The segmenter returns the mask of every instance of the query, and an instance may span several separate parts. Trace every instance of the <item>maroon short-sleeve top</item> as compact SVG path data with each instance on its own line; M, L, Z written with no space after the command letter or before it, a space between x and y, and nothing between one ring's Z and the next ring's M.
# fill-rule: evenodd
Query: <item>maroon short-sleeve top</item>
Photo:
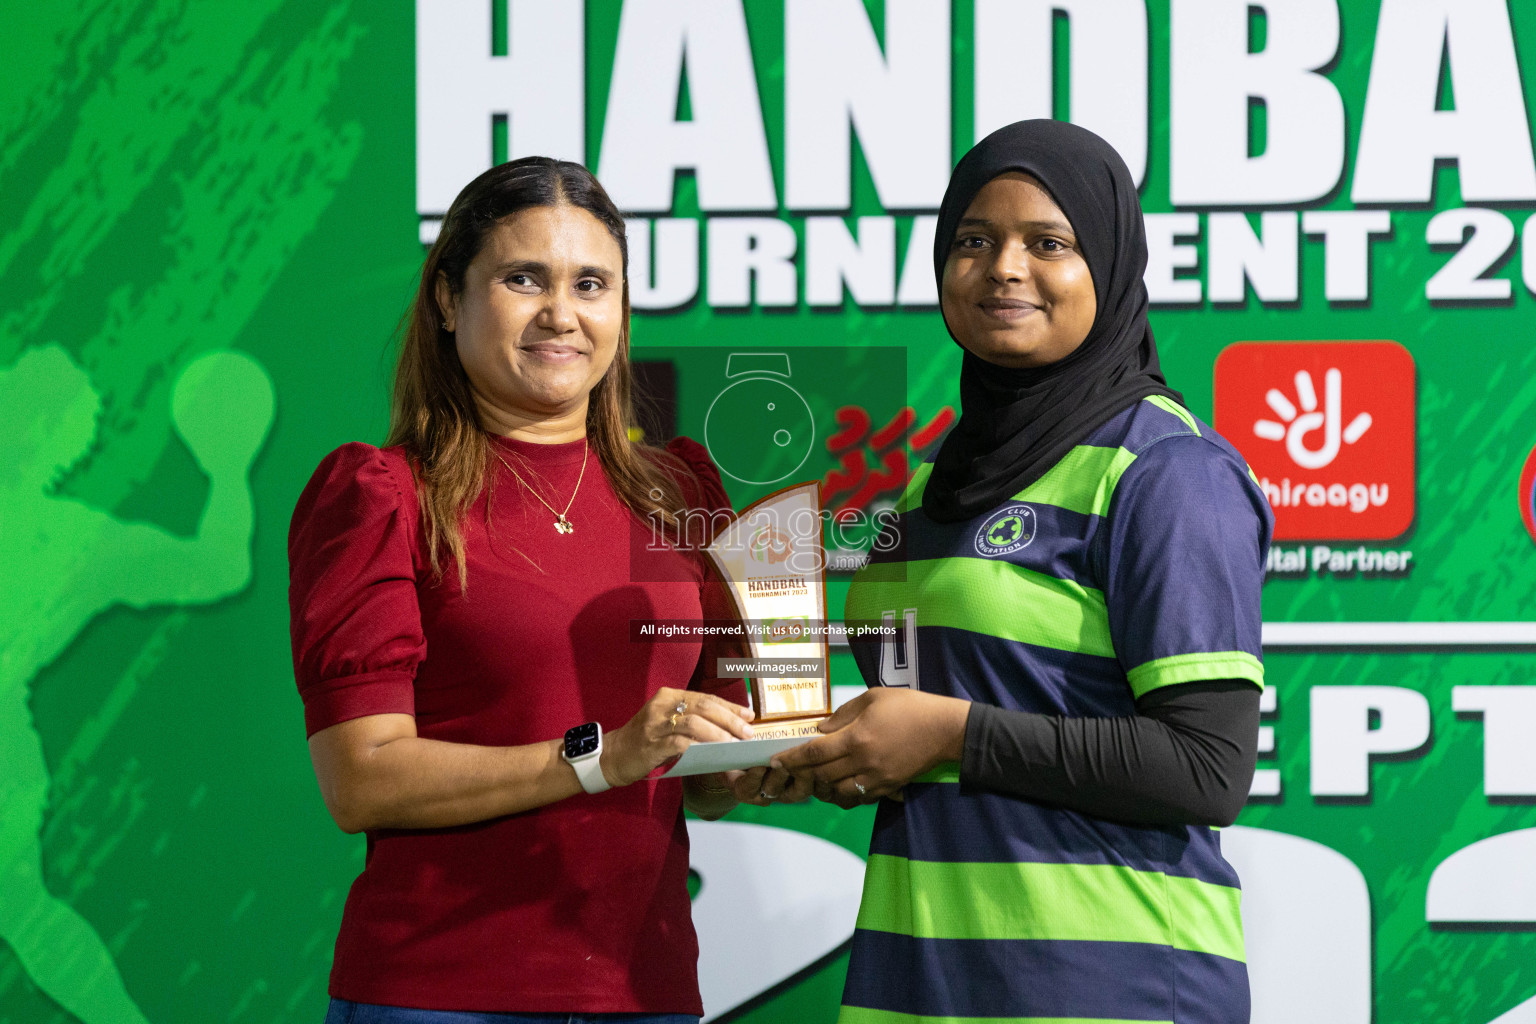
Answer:
M366 714L411 713L422 737L469 744L516 745L551 740L575 724L596 720L608 731L623 726L660 686L711 688L741 702L745 692L706 677L697 643L632 641L630 620L702 618L707 589L699 556L675 550L637 556L636 532L647 529L619 500L594 457L581 472L585 442L541 445L493 437L489 487L470 510L464 525L468 587L463 590L450 558L441 581L431 571L412 469L401 450L349 443L325 457L298 501L290 533L292 639L296 677L309 734ZM370 831L364 869L350 890L335 951L330 994L358 1002L465 1011L701 1013L695 970L697 949L686 888L688 849L679 781L648 780L596 795L581 794L528 812L449 829ZM729 508L719 476L701 446L681 438L669 446L671 467L692 505ZM568 514L574 533L556 532L553 515L528 489Z

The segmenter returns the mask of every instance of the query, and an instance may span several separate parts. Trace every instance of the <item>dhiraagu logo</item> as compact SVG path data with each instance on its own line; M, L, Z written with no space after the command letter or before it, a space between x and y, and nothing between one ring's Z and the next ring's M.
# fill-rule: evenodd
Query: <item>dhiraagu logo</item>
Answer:
M1036 514L1031 506L1022 504L1009 506L996 512L986 520L978 530L974 541L976 552L984 557L995 557L1007 555L1026 547L1034 538L1036 530Z
M1240 342L1223 349L1215 363L1214 426L1241 451L1275 513L1275 540L1385 540L1401 536L1414 523L1416 479L1416 370L1412 354L1399 343L1378 341Z

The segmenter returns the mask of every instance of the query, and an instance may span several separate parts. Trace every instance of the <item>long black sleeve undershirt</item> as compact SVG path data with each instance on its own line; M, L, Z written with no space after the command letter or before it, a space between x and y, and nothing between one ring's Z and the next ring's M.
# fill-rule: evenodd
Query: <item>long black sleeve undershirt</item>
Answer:
M1151 691L1136 702L1136 716L1112 718L1051 716L974 703L968 715L961 772L961 783L1056 805L1106 819L1145 825L1230 825L1245 803L1255 765L1260 691L1245 680L1212 680L1174 685Z

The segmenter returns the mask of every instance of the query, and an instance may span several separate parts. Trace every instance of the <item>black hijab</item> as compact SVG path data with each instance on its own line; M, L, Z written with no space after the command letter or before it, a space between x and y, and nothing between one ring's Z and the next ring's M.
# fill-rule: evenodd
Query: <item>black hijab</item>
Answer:
M1039 478L1093 430L1144 397L1161 394L1183 403L1182 395L1168 387L1161 374L1148 316L1148 297L1143 278L1148 256L1142 212L1132 176L1115 149L1093 133L1067 122L1028 119L994 131L968 152L955 168L940 209L934 243L934 263L941 293L944 270L959 222L984 184L1006 172L1024 172L1039 180L1071 223L1096 291L1097 314L1085 341L1065 358L1040 368L1006 368L964 352L961 376L962 417L942 445L922 501L928 516L943 523L966 520L1008 499Z

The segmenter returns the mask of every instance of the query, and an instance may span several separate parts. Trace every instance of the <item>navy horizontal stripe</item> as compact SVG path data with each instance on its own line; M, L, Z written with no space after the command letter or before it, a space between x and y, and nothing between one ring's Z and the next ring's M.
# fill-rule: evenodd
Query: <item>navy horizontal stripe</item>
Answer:
M880 564L950 557L964 557L1006 562L1102 591L1104 583L1090 562L1094 538L1102 522L1101 518L1038 502L1010 502L1001 504L986 515L955 523L939 523L930 519L920 510L906 511L882 529L879 550L870 550L871 564ZM991 515L1012 504L1028 505L1035 513L1035 536L1025 547L1005 555L986 556L976 551L976 535ZM912 517L921 517L920 523L910 524Z
M953 784L916 783L906 786L904 802L881 801L869 851L918 861L1111 865L1172 875L1235 888L1240 885L1237 873L1221 856L1218 832L1203 826L1136 826L1105 821L1074 811L1042 805L1024 799Z
M1134 696L1121 666L1116 659L1040 646L945 626L922 626L917 628L919 680L923 691L987 703L1007 709L1076 717L1127 717L1135 714ZM879 685L880 642L879 638L850 639L850 649L867 685Z
M1173 1020L1178 1024L1249 1024L1251 1013L1251 997L1246 964L1213 954L1180 951L1174 960L1175 971L1176 1005Z
M1175 1021L1196 1024L1227 1024L1248 1020L1247 966L1236 960L1145 943L1044 940L987 940L923 939L862 929L855 932L843 1004L934 1017L1027 1017Z

